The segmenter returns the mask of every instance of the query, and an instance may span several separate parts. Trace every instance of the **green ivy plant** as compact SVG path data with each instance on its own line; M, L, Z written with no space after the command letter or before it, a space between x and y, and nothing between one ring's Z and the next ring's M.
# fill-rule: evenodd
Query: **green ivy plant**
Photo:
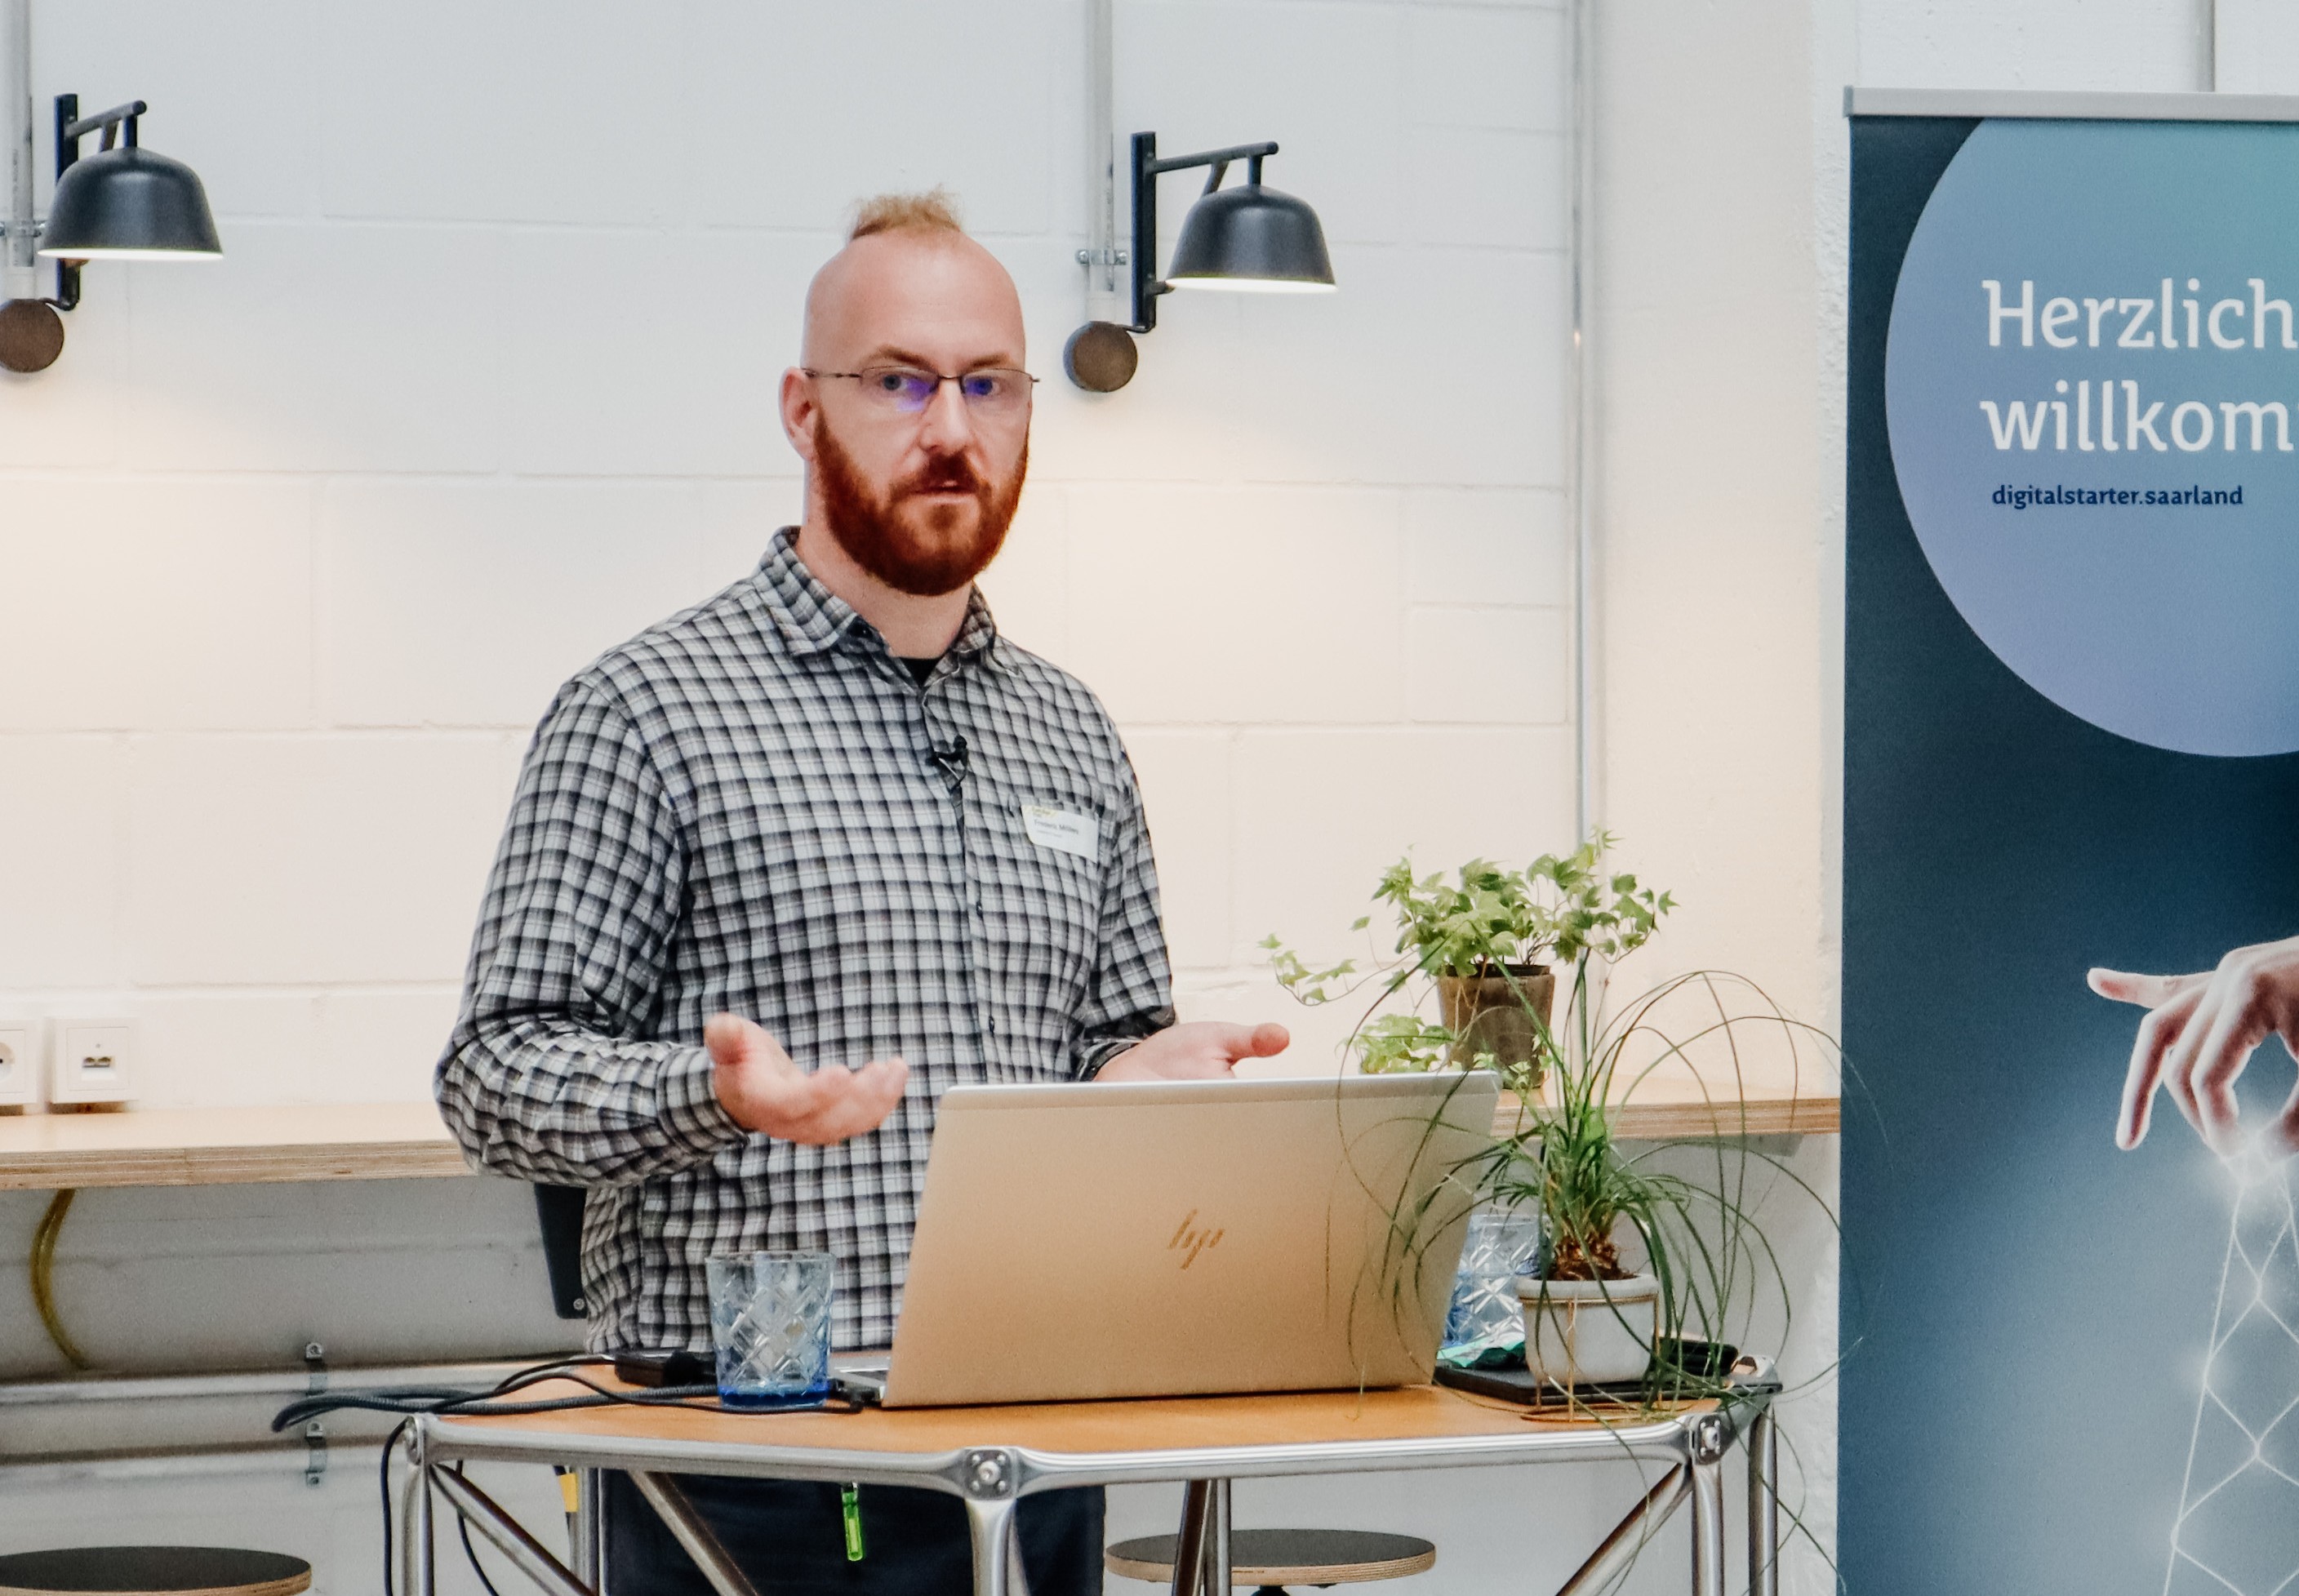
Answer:
M1416 876L1408 855L1383 872L1372 899L1390 908L1397 928L1392 957L1362 977L1354 959L1314 968L1273 934L1262 941L1277 981L1299 1002L1316 1007L1374 986L1374 997L1349 1043L1363 1073L1423 1071L1444 1067L1458 1038L1448 1029L1410 1012L1375 1017L1379 1008L1416 979L1506 977L1546 962L1575 967L1592 955L1614 962L1644 945L1675 904L1672 895L1644 886L1632 873L1606 871L1604 861L1617 839L1601 831L1568 854L1543 854L1518 871L1477 858L1453 871ZM1540 1076L1539 1068L1512 1071L1511 1088L1524 1087ZM1370 913L1353 923L1352 931L1366 931L1373 922Z

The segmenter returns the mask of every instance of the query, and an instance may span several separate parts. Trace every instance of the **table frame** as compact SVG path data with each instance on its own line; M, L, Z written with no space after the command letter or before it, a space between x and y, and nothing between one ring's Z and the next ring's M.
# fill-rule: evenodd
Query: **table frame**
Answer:
M1581 1596L1603 1590L1683 1502L1692 1504L1691 1596L1725 1596L1724 1459L1736 1443L1747 1451L1748 1570L1750 1596L1777 1596L1779 1546L1777 1440L1772 1404L1780 1387L1769 1359L1749 1359L1735 1378L1734 1401L1626 1422L1527 1429L1513 1434L1053 1454L1008 1444L956 1447L919 1453L761 1444L733 1445L633 1434L593 1435L427 1417L412 1421L403 1444L408 1466L395 1550L403 1575L403 1596L435 1596L435 1493L550 1596L608 1596L598 1471L626 1470L720 1596L759 1596L671 1477L688 1473L921 1487L960 1497L970 1517L976 1596L1025 1596L1014 1525L1019 1500L1042 1491L1094 1484L1185 1483L1173 1596L1230 1596L1230 1484L1233 1479L1427 1468L1639 1459L1665 1464L1665 1470L1557 1593ZM469 1460L558 1464L582 1471L573 1567L550 1551L455 1467Z

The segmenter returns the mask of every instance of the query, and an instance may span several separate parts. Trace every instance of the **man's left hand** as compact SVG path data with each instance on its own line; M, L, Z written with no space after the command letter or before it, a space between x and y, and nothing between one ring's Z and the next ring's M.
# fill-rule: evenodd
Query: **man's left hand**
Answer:
M1101 1081L1180 1080L1229 1077L1236 1062L1245 1059L1274 1056L1290 1044L1290 1035L1282 1026L1269 1022L1255 1027L1216 1021L1199 1021L1173 1025L1112 1058L1094 1077Z

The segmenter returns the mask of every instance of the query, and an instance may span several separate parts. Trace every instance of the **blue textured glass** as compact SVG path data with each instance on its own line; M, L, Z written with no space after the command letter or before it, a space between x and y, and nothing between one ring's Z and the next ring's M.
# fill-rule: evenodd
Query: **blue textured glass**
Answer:
M1527 1210L1503 1211L1483 1210L1472 1216L1448 1312L1444 1339L1446 1348L1457 1348L1523 1340L1523 1314L1514 1282L1533 1268L1541 1235L1538 1215Z
M835 1266L830 1254L816 1252L757 1252L710 1258L706 1265L718 1390L723 1405L758 1411L820 1405L829 1392L828 1357Z

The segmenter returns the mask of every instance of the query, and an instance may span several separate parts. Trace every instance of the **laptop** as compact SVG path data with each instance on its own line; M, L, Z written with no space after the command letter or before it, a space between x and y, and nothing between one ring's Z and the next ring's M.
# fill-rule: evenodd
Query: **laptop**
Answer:
M1498 1090L1492 1073L960 1087L942 1098L894 1346L884 1367L840 1359L845 1387L892 1408L1401 1386L1431 1378Z

